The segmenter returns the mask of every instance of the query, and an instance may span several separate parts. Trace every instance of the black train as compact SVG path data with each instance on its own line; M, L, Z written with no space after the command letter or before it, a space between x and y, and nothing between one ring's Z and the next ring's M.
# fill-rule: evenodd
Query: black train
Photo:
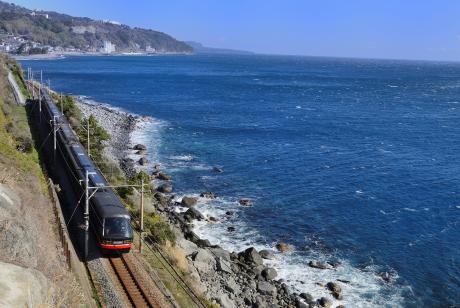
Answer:
M133 236L130 215L114 192L111 188L101 188L108 185L102 174L89 157L84 148L75 135L64 115L63 116L46 91L42 90L42 120L45 121L44 126L49 126L45 123L50 123L51 129L48 131L51 135L53 131L53 120L57 121L55 124L58 128L56 134L56 155L60 155L64 160L70 180L78 196L84 193L86 172L89 172L89 186L95 187L99 187L90 200L89 212L90 214L90 224L104 252L116 251L123 252L128 252L132 246ZM53 141L48 143L54 148ZM89 190L91 195L93 190Z

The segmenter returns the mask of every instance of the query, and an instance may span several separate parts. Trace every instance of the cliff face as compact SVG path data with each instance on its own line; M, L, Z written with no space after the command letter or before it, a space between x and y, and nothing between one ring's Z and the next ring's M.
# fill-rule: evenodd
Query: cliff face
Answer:
M106 46L104 42L114 44L117 52L141 52L164 53L193 53L193 48L183 42L179 41L164 33L148 29L134 28L111 21L98 21L82 17L75 17L54 12L34 11L18 6L0 1L0 32L22 36L27 40L54 47L73 48L83 51L98 51Z

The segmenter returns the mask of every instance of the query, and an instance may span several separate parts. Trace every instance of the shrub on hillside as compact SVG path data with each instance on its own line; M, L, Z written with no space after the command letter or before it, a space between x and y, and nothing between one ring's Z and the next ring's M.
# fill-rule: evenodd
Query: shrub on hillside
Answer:
M175 246L176 236L171 228L168 223L165 222L160 216L156 215L151 215L145 217L144 223L145 231L147 231L149 237L155 242L161 245L165 245L168 241L173 246Z

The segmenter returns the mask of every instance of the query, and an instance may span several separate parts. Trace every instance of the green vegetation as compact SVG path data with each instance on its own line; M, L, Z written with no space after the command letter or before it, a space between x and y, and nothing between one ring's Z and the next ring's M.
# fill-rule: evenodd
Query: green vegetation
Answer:
M87 125L89 120L89 132L91 157L98 166L101 171L112 185L140 185L143 179L145 185L144 190L145 196L151 196L154 192L154 187L150 184L151 178L146 172L142 171L137 172L131 179L126 179L118 165L105 157L104 150L106 146L106 142L110 139L109 133L102 128L98 123L96 118L90 115L89 119L84 118L75 101L74 97L66 95L61 97L54 92L53 98L56 102L57 106L62 109L64 114L68 119L82 144L86 147L88 142ZM168 242L174 246L176 238L168 223L165 222L159 215L151 214L145 214L145 229L148 237L160 245L164 245ZM132 200L133 194L139 194L139 190L132 187L120 187L115 190L122 199L124 203L135 218L140 217L137 208Z
M155 242L161 245L166 245L167 241L173 246L175 245L176 237L175 233L171 229L168 223L165 222L161 216L152 214L146 216L144 220L144 226L147 233L147 236L151 238Z
M7 68L12 71L21 88L27 91L22 77L22 72L17 62L3 55L0 55L0 105L1 109L0 116L0 163L8 168L0 171L0 182L8 180L21 180L18 173L8 173L9 168L19 170L27 173L31 173L38 177L42 183L46 188L46 182L41 168L38 154L33 145L34 145L28 123L26 108L16 104L11 88L7 80Z

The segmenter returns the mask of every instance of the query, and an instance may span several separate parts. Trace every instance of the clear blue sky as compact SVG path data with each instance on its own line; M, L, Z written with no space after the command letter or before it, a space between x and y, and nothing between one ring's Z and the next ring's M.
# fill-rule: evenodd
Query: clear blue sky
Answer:
M76 1L50 0L10 0L11 2L34 9L53 10L77 16L116 20L131 26L150 28L168 33L181 40L194 40L209 46L249 50L262 53L291 54L326 56L448 60L460 60L460 1L456 0L282 0L169 0L165 1L143 0L120 1L114 0L80 0Z

